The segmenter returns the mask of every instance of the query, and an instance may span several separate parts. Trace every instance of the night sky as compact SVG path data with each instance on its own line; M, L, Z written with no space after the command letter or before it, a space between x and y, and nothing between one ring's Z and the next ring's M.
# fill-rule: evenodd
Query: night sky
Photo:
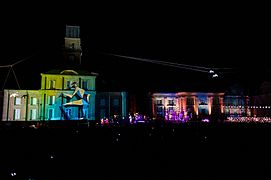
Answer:
M27 57L32 57L14 66L14 69L22 89L40 89L40 73L63 67L61 52L64 38L65 24L80 25L83 54L81 68L93 72L99 73L97 80L97 90L116 91L122 90L133 91L222 91L232 84L239 83L247 87L257 86L265 80L270 80L271 70L268 60L270 59L269 50L267 45L270 39L269 28L264 11L249 9L240 6L232 8L203 8L199 5L196 7L176 5L141 5L135 4L120 6L115 4L111 6L110 4L84 7L83 4L73 6L75 10L69 12L65 9L73 7L69 5L62 6L41 6L37 8L16 8L8 14L16 13L16 16L2 16L3 20L1 26L2 41L1 54L1 65L9 65ZM134 57L215 68L233 68L229 70L218 70L219 78L213 79L209 74L195 71L110 56L105 53L110 53ZM5 88L17 88L14 77L11 73ZM4 82L5 76L8 72L8 68L1 68L1 82Z
M83 54L81 69L100 74L96 80L96 91L125 91L138 93L137 112L147 113L147 92L180 92L184 91L205 92L224 92L231 86L237 84L244 87L249 93L257 93L257 90L264 81L271 81L270 48L270 5L261 4L258 8L255 2L242 2L242 4L225 2L204 2L200 4L193 0L190 5L161 1L138 3L131 3L102 2L98 5L91 1L82 2L78 1L56 1L44 5L41 1L26 2L6 1L1 4L0 17L1 29L0 83L4 89L18 89L12 70L4 88L3 85L10 68L4 67L19 62L13 68L21 89L40 89L41 73L54 69L65 68L62 59L65 25L80 25ZM269 148L270 136L270 126L264 123L240 123L218 125L212 123L208 124L186 123L174 126L163 124L160 128L160 122L146 126L131 126L127 129L116 126L85 128L77 123L76 127L68 128L70 121L59 129L49 122L53 129L41 128L41 131L25 127L16 129L11 123L1 126L1 138L3 154L0 164L0 176L18 173L16 177L28 176L23 179L39 177L50 179L57 177L67 177L98 176L127 177L127 173L134 177L145 177L145 172L151 177L159 179L164 176L169 178L189 176L196 177L230 177L238 175L250 177L254 175L258 178L271 173L268 167L263 165L270 162ZM213 68L232 68L227 70L220 69L218 78L211 78L211 74L111 56L106 53Z

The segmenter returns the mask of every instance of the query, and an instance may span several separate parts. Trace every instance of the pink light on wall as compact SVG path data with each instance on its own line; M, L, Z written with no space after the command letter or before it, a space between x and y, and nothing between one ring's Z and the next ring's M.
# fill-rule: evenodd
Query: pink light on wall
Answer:
M198 114L198 102L197 97L194 97L194 110L196 114L197 116Z
M219 97L219 101L221 113L224 113L224 106L223 97Z
M156 100L153 96L152 99L152 115L158 116L157 115L157 113L155 113L155 100Z
M213 102L213 97L208 97L208 114L211 115L212 104Z
M185 97L181 97L182 109L185 113L187 110L186 111L186 106L187 102L186 104L187 98Z

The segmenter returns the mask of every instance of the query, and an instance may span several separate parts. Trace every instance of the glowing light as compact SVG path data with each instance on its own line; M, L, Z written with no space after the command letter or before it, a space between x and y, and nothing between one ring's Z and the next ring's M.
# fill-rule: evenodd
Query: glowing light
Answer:
M12 172L11 175L12 177L13 175L13 177L17 175L16 172Z
M218 74L213 74L212 77L214 78L218 77Z

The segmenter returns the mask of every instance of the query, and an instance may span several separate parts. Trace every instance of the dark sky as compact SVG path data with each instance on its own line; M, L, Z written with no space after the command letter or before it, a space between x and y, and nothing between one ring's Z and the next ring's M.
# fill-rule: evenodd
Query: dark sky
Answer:
M220 5L215 8L200 5L188 7L176 4L166 5L140 5L136 4L124 5L113 4L86 6L82 4L59 6L48 5L31 8L17 8L2 16L1 33L2 46L1 51L1 65L11 64L28 56L35 55L31 58L13 67L22 87L38 89L40 81L40 73L60 67L61 49L63 44L65 24L80 25L83 51L83 69L99 73L97 88L105 90L138 90L142 89L151 90L175 91L190 90L205 90L212 91L236 82L251 86L252 82L259 83L270 78L269 54L270 30L267 21L267 15L264 10L235 6L228 8ZM194 71L113 57L103 54L105 52L136 57L215 68L233 68L231 72L218 71L220 79L212 79L208 74ZM3 82L9 69L1 68L1 81ZM8 82L14 82L12 75ZM75 8L69 12L66 8Z

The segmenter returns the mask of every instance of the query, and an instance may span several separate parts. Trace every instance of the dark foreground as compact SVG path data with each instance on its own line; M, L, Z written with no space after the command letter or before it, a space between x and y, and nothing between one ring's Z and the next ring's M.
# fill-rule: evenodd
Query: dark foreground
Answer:
M1 143L0 179L98 179L207 179L211 178L216 179L242 179L246 178L261 179L271 179L271 150L270 146L271 142L271 125L267 124L204 124L196 123L194 124L159 124L153 125L140 124L128 126L73 126L69 125L53 127L41 127L37 129L19 126L17 127L1 125L0 133Z

